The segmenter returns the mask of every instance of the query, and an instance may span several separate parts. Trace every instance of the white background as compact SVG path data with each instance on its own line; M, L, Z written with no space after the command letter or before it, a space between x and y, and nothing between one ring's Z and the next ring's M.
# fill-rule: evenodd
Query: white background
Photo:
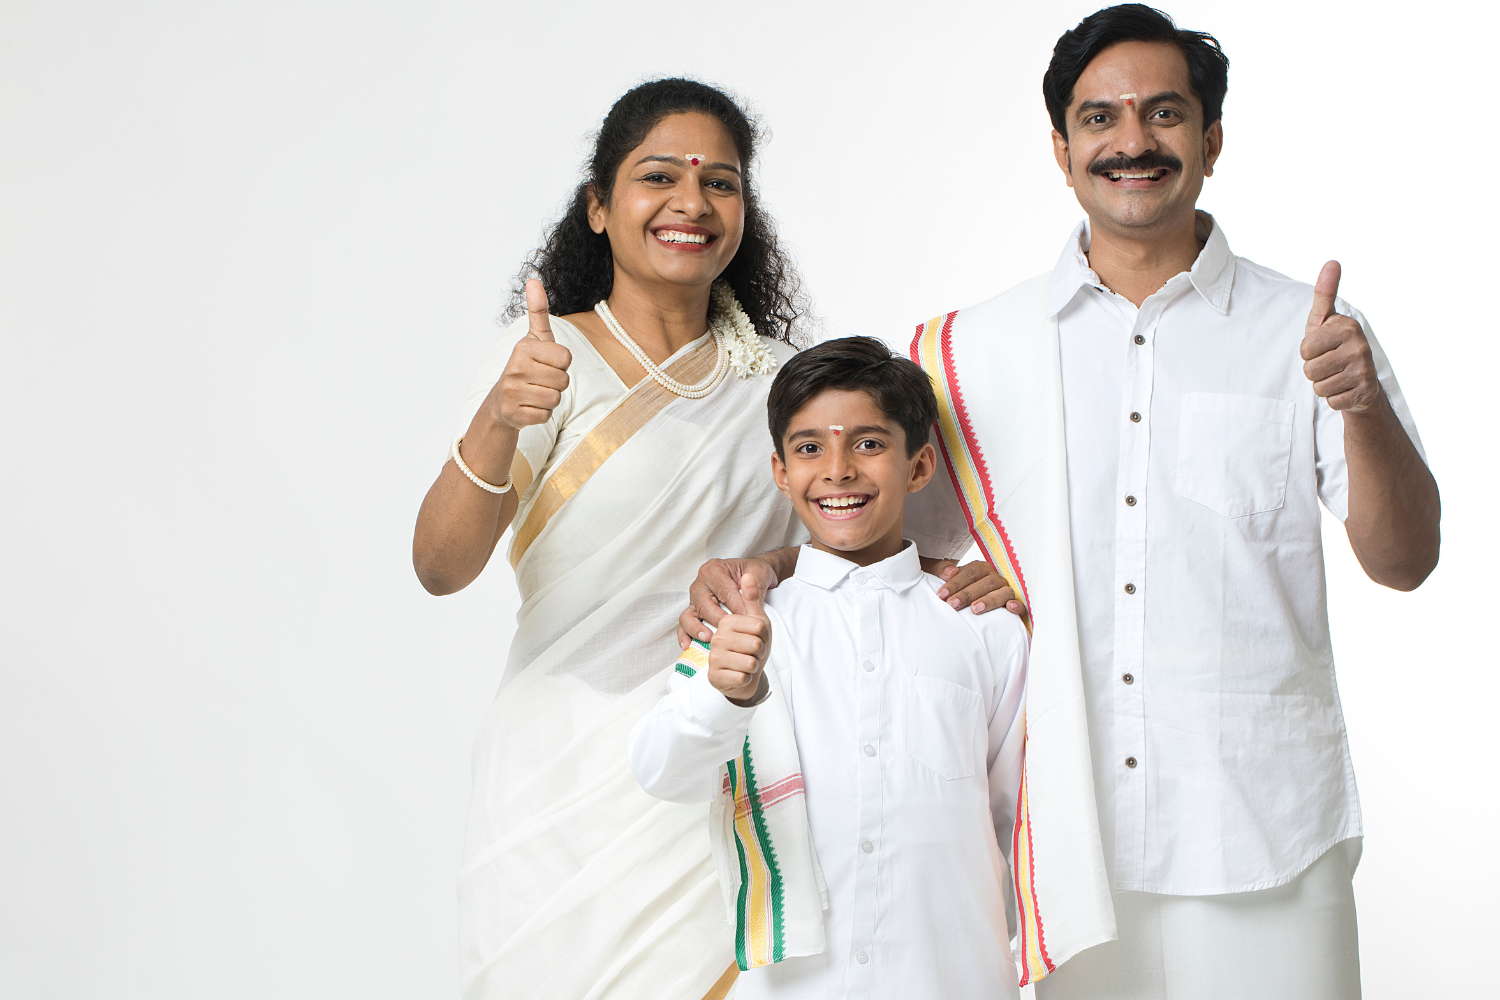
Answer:
M829 336L871 332L903 344L919 319L980 300L1050 266L1079 211L1052 163L1039 81L1055 39L1093 4L945 3L599 4L1 2L0 20L0 980L5 1000L450 997L455 993L455 894L472 734L497 682L517 599L503 563L457 597L428 598L409 569L410 529L512 274L575 183L590 132L619 93L652 74L691 73L748 97L774 131L759 170L765 199L798 257ZM1309 282L1329 256L1344 262L1344 294L1369 315L1400 376L1443 492L1445 545L1440 568L1417 594L1395 595L1362 578L1334 521L1327 529L1335 647L1369 833L1357 887L1366 997L1475 996L1487 991L1495 932L1495 647L1479 640L1495 595L1494 228L1493 5L1177 2L1178 23L1215 32L1233 61L1222 160L1203 197L1238 253Z

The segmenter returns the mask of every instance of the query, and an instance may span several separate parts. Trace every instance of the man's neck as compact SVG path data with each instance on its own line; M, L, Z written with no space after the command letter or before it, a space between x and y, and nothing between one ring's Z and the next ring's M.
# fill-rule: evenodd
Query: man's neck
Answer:
M1190 270L1203 246L1195 233L1195 212L1166 230L1154 229L1138 233L1113 230L1090 219L1090 248L1086 256L1090 266L1104 285L1138 307L1175 275Z

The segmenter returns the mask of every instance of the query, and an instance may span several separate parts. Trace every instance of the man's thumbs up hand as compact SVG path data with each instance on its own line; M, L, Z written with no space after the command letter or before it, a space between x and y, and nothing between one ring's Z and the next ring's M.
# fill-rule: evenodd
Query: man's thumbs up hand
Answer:
M708 674L710 683L732 701L749 705L758 703L765 696L767 683L763 669L770 650L772 635L771 624L764 608L764 592L753 574L746 573L740 579L740 589L745 608L745 614L729 614L722 619L711 641Z
M560 402L562 393L571 383L567 370L571 363L571 352L564 346L556 343L550 325L548 298L541 281L529 278L525 287L529 331L516 345L507 366L491 392L491 402L498 405L501 421L516 429L546 422Z
M1336 312L1335 306L1342 269L1337 261L1329 261L1322 269L1315 285L1311 309L1300 350L1306 377L1312 382L1316 394L1326 400L1331 408L1350 412L1362 412L1383 398L1368 340L1358 322Z

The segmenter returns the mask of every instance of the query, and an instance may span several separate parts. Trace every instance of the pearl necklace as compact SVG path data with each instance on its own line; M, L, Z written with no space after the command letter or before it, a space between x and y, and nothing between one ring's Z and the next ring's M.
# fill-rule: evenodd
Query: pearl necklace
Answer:
M666 374L626 332L613 315L604 299L594 306L597 313L614 336L631 354L652 379L671 392L684 398L697 399L705 397L714 391L727 375L730 359L717 323L710 325L710 332L714 338L717 354L715 367L706 379L693 385L687 385Z

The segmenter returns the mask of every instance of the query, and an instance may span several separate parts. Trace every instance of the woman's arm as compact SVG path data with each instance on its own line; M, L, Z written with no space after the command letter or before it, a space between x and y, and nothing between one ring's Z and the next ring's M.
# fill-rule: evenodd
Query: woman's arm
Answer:
M507 492L495 495L473 484L449 459L423 501L414 533L413 565L420 582L432 595L446 595L463 589L479 575L518 508L518 496L530 485L531 471L525 460L515 461L520 428L547 422L569 383L570 351L554 341L547 312L547 299L540 283L533 278L526 286L529 332L516 346L502 375L480 406L462 440L460 452L465 463L480 479L501 486L515 469L522 474Z

